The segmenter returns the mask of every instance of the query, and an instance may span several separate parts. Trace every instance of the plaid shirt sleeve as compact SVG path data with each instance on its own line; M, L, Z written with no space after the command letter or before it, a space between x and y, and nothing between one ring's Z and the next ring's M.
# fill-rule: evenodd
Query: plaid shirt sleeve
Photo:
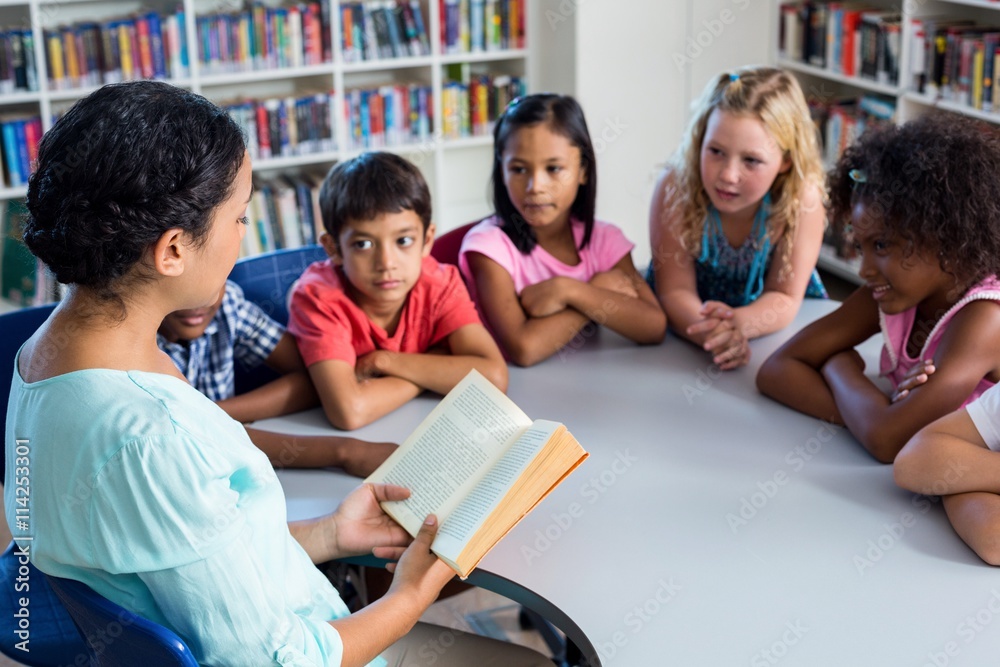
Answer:
M285 331L284 327L272 319L257 305L245 299L242 289L232 281L227 281L226 291L221 308L224 312L227 324L232 333L233 356L249 369L258 366L265 362L278 344Z

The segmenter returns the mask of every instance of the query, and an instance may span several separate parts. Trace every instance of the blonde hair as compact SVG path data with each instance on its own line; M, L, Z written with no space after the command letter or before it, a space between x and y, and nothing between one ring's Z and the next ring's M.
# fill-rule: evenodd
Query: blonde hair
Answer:
M722 73L710 83L694 106L694 113L681 144L669 163L673 172L664 197L665 219L672 220L683 247L695 257L700 253L703 231L710 203L701 179L701 149L711 111L717 110L758 118L791 164L790 168L777 176L770 189L771 199L768 234L779 230L787 240L782 255L782 276L789 268L794 233L801 207L801 198L809 185L815 185L824 194L824 175L819 149L817 128L812 121L804 95L795 77L785 71L769 67L746 67L731 73Z

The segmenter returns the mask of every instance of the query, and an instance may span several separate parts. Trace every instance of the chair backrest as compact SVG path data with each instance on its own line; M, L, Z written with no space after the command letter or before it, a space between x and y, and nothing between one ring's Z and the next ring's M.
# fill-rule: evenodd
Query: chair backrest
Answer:
M321 245L311 245L299 249L281 250L241 259L235 265L229 277L243 289L245 298L261 307L272 318L284 325L288 322L287 300L291 286L311 263L328 257ZM263 365L247 370L240 364L236 364L236 393L241 394L263 385L277 378L277 374Z
M12 542L0 557L0 652L22 664L32 667L59 667L89 664L89 652L71 617L49 585L46 577L29 562L26 554Z
M31 307L0 314L0 382L0 425L6 424L6 415L15 356L22 345L38 328L54 309L55 304L48 304L43 306ZM0 458L0 483L3 478L5 461Z
M171 630L131 612L103 597L81 582L57 577L48 577L49 584L67 609L81 635L85 636L91 657L91 665L99 667L134 667L138 665L149 667L197 667L198 663L185 643Z
M247 299L258 305L271 317L282 324L288 324L287 298L290 287L311 263L328 257L320 245L311 245L302 248L276 251L242 259L237 262L229 277L242 288Z
M477 220L449 231L434 240L434 244L431 249L431 254L438 262L458 265L459 253L463 239L467 232L480 221Z

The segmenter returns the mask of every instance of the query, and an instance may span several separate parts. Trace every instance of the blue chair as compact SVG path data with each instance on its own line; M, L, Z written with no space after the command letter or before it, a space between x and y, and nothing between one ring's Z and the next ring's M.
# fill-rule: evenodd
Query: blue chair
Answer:
M311 263L328 257L320 245L311 245L299 249L281 250L241 259L236 264L229 277L243 289L246 298L260 307L272 318L284 325L288 322L287 300L291 286ZM245 369L236 364L236 394L245 393L277 378L277 374L263 365L253 369Z
M328 257L320 245L310 245L302 248L287 250L281 250L241 259L236 264L228 278L241 286L247 299L258 305L271 317L282 324L288 324L287 298L290 287L311 263Z
M0 652L20 663L34 667L58 667L87 664L89 654L86 646L72 619L50 586L45 575L34 567L16 545L12 542L0 557Z
M78 581L48 576L49 584L68 611L80 634L86 637L92 667L134 667L141 664L150 667L198 667L198 663L185 643L172 631L133 613L99 595L86 585Z
M14 359L21 346L38 328L54 310L55 304L48 304L43 306L31 307L0 314L0 332L4 332L0 339L0 396L0 424L5 424L11 381L14 368ZM2 482L5 469L5 460L0 459L0 482Z

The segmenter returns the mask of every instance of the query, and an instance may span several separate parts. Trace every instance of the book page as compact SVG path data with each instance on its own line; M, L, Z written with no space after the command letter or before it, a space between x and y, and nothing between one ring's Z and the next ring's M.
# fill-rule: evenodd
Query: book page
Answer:
M454 509L442 523L432 547L433 551L451 561L456 561L466 544L479 529L518 479L543 448L561 424L545 420L539 420L524 431L521 435L486 473L475 488Z
M472 488L504 451L510 441L531 424L530 419L509 399L478 372L472 371L441 402L401 446L365 481L397 484L411 489L411 497L404 501L383 503L383 509L413 535L417 533L425 517L434 512L443 525L448 514L468 490Z

